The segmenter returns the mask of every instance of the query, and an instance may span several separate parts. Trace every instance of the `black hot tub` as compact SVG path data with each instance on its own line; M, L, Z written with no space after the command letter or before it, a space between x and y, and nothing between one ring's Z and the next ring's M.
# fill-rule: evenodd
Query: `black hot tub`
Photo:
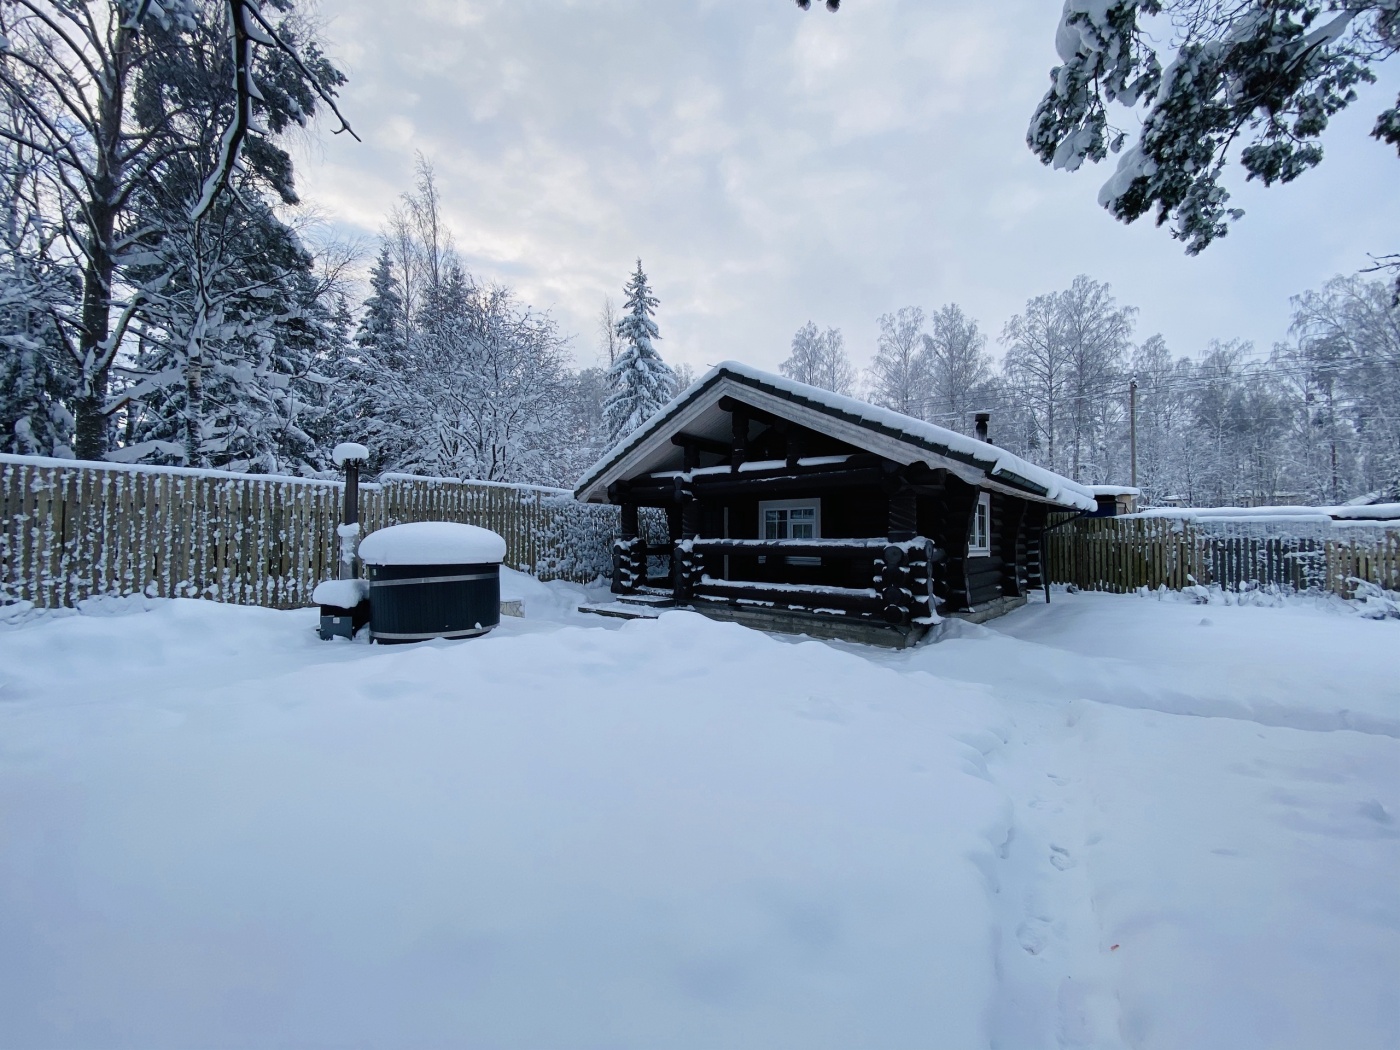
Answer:
M366 567L370 596L370 627L372 640L382 643L403 643L438 638L463 638L483 634L500 623L500 592L499 569L507 546L499 534L474 526L443 522L420 522L394 526L371 533L360 543L359 554Z

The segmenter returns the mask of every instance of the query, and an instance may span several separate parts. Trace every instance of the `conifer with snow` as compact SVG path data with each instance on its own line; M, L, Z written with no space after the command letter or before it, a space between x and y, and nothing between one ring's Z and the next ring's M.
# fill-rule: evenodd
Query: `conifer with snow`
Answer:
M610 393L604 405L604 412L611 440L615 442L635 430L675 395L676 389L676 374L661 358L652 343L661 337L652 316L660 301L653 296L639 258L636 271L625 287L624 315L617 325L617 332L623 344L621 352L608 371L607 378Z

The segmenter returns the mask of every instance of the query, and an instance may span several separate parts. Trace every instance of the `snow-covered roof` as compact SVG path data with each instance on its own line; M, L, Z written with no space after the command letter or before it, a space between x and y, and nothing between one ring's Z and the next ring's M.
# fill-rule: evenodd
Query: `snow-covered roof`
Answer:
M435 565L500 563L506 555L506 541L495 532L472 525L447 522L416 522L391 526L371 533L359 544L359 555L365 563L375 565Z
M1138 488L1127 486L1099 485L1084 486L1095 497L1140 496L1142 491Z
M1364 505L1345 504L1335 507L1325 508L1331 517L1342 520L1389 520L1400 519L1400 503L1375 503Z
M1061 506L1090 511L1098 507L1091 490L991 444L897 412L732 361L722 362L661 408L644 425L611 448L587 471L574 490L578 500L605 503L610 483L640 474L681 468L683 452L669 440L677 432L728 439L729 416L717 407L725 395L771 414L827 434L853 446L905 465L920 461L946 469L971 484Z

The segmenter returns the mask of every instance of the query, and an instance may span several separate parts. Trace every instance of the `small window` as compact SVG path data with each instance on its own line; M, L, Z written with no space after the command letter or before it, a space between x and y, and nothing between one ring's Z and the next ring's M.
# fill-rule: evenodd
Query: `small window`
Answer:
M760 537L765 540L813 540L821 538L819 500L776 500L759 502ZM789 556L786 562L793 565L820 565L820 559L815 557Z
M991 510L990 493L981 493L978 497L969 537L969 556L986 556L991 554L991 533L990 526Z

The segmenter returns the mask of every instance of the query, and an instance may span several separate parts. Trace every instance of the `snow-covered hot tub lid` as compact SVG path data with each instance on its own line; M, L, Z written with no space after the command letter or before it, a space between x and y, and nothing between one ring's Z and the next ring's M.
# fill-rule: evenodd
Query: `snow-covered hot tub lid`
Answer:
M472 525L444 522L417 522L391 526L371 533L359 544L359 556L367 564L384 566L401 565L437 565L501 563L507 550L505 540L495 532Z

